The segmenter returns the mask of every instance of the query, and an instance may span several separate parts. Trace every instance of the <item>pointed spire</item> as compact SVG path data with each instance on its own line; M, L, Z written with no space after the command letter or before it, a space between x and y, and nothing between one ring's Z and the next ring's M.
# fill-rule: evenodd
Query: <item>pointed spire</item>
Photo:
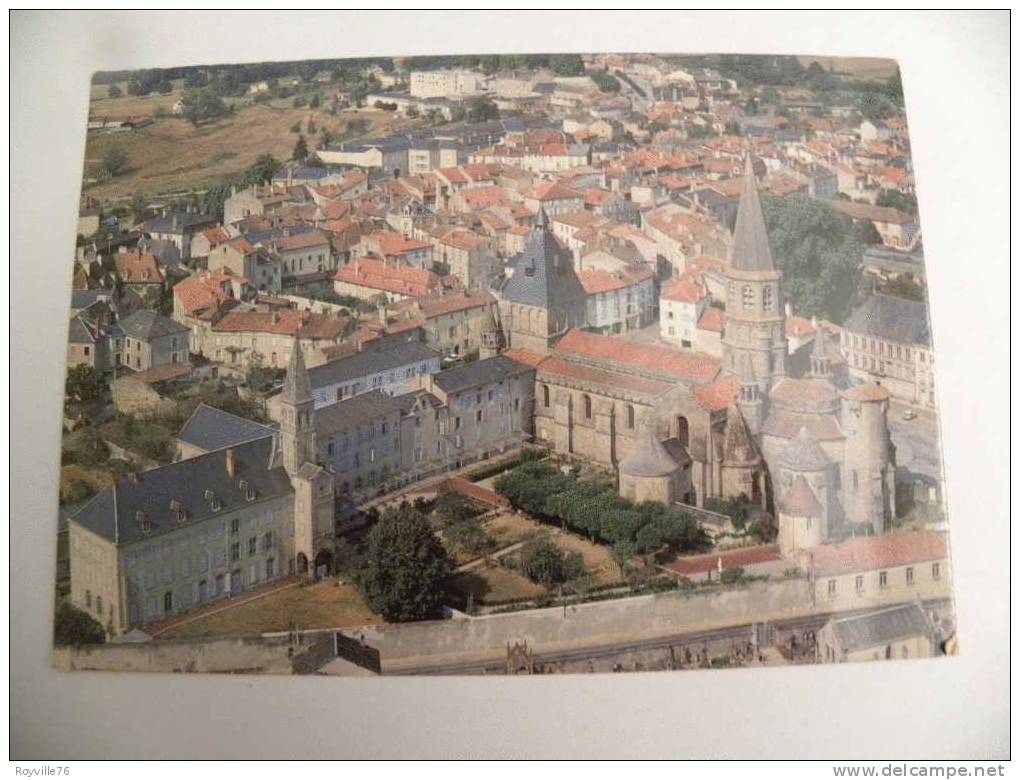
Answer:
M311 386L299 341L296 337L293 341L290 359L288 365L282 395L284 401L295 405L305 403L312 400Z
M745 160L745 172L744 185L738 208L732 251L731 264L734 269L746 271L773 271L774 266L753 168L752 155L748 153Z
M649 416L642 421L639 434L632 448L620 462L619 469L621 473L638 477L657 477L670 475L676 472L679 464L668 451L657 434L655 421Z

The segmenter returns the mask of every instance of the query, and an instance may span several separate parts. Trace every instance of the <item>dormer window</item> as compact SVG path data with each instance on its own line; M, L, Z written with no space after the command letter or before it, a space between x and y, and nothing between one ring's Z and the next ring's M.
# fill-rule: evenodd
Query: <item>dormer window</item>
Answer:
M136 512L136 520L143 534L148 534L152 531L151 521L147 517L143 511L140 510Z
M239 488L244 494L246 501L252 501L255 499L256 495L254 487L245 480L240 480L239 484Z
M220 500L214 491L210 490L206 490L204 494L205 499L210 502L210 507L213 512L218 512L221 508L221 504Z
M171 499L170 506L171 510L174 514L175 518L178 523L184 522L187 518L187 513L181 501L177 499Z

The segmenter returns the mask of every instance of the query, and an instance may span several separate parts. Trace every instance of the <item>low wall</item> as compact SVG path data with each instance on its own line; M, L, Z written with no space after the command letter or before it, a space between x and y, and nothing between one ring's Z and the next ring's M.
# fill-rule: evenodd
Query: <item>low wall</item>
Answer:
M675 591L569 606L476 617L466 620L426 622L363 628L348 632L380 651L384 670L500 657L505 654L507 642L526 641L537 653L655 638L753 622L787 619L813 613L810 584L802 578L775 582L759 582L706 592Z
M52 658L54 668L64 671L77 670L112 671L278 674L310 673L332 656L332 634L324 633L292 644L287 637L245 637L199 640L162 640L155 642L105 644L54 648Z

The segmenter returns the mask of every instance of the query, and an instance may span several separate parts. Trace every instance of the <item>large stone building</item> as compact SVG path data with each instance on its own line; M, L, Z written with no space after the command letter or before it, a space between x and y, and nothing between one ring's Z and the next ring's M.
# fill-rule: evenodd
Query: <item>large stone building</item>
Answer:
M72 603L97 618L112 636L230 594L235 595L267 581L292 574L322 574L330 572L335 534L333 474L316 464L313 401L300 349L292 349L283 395L283 412L279 433L252 439L246 427L239 441L193 457L119 480L98 494L68 520Z
M833 350L823 329L818 330L806 374L790 376L781 272L774 264L758 195L753 167L747 162L730 259L725 271L725 311L722 316L721 359L574 330L546 327L536 334L521 326L521 314L506 313L516 291L507 284L500 307L512 356L536 368L536 438L558 452L618 470L621 492L638 500L653 498L702 505L707 498L745 496L777 514L781 547L786 555L856 533L883 533L894 510L895 455L887 427L888 391L874 382L838 389L832 375ZM563 324L565 299L553 295L530 299L530 320L545 325L554 316ZM528 262L536 247L556 256L539 230L510 282L524 269L537 269L520 280L546 279L549 266Z

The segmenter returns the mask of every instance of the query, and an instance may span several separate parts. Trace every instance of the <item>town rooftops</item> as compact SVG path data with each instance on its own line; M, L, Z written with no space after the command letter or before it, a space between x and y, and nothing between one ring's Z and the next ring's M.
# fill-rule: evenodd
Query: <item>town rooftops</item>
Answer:
M681 279L677 281L665 290L663 292L661 297L666 300L684 303L697 303L706 297L707 294L701 286L693 282Z
M366 347L363 351L339 358L309 369L308 374L313 388L319 388L355 380L374 374L438 359L440 354L418 341L412 341L379 348Z
M491 358L479 360L435 374L433 380L434 385L449 395L501 381L528 372L531 368L503 355L498 355Z
M843 324L843 329L851 333L864 335L902 344L917 344L927 346L931 343L927 307L924 301L913 301L881 294L873 294L863 301Z
M369 391L321 408L316 411L314 420L316 431L327 436L345 429L350 429L385 416L402 414L405 405L404 396L390 396L377 388Z
M865 219L877 222L896 224L908 224L917 222L917 217L891 207L885 207L840 200L832 200L831 205L834 210L856 220Z
M196 232L204 228L216 224L216 219L210 215L188 212L176 212L163 216L158 216L147 221L141 226L141 230L146 233L182 234L186 232Z
M919 604L915 603L890 607L863 614L832 619L831 623L832 629L842 649L848 652L853 652L881 646L885 646L897 641L923 636L935 637L934 627Z
M549 230L544 211L540 211L538 227L531 232L523 252L513 259L514 270L501 291L502 297L505 301L549 309L556 306L567 306L573 301L584 300L585 291L574 270L572 255Z
M189 328L167 317L162 316L149 309L141 309L120 320L119 325L126 336L142 341L188 332Z
M348 318L295 310L288 309L277 311L230 311L211 327L214 332L258 332L293 336L306 339L338 339L344 334L350 322Z
M229 448L221 449L115 481L113 485L99 493L71 518L73 522L109 541L121 545L153 539L193 523L217 516L228 517L232 512L256 502L283 496L293 492L289 478L282 467L273 467L275 449L273 437L266 437Z
M664 564L664 568L682 576L703 575L723 569L737 567L747 568L758 565L778 563L781 559L777 545L765 545L761 546L744 548L699 555L679 557L669 563Z
M273 435L274 429L203 403L198 406L176 436L180 441L208 452L245 443L251 441Z
M119 252L113 254L113 260L117 275L125 284L163 284L164 276L157 258L153 255L134 250L135 251Z
M945 542L939 534L929 531L904 531L879 536L860 538L833 545L825 545L802 551L802 557L810 573L817 577L828 577L857 572L875 570L944 559L948 556Z

